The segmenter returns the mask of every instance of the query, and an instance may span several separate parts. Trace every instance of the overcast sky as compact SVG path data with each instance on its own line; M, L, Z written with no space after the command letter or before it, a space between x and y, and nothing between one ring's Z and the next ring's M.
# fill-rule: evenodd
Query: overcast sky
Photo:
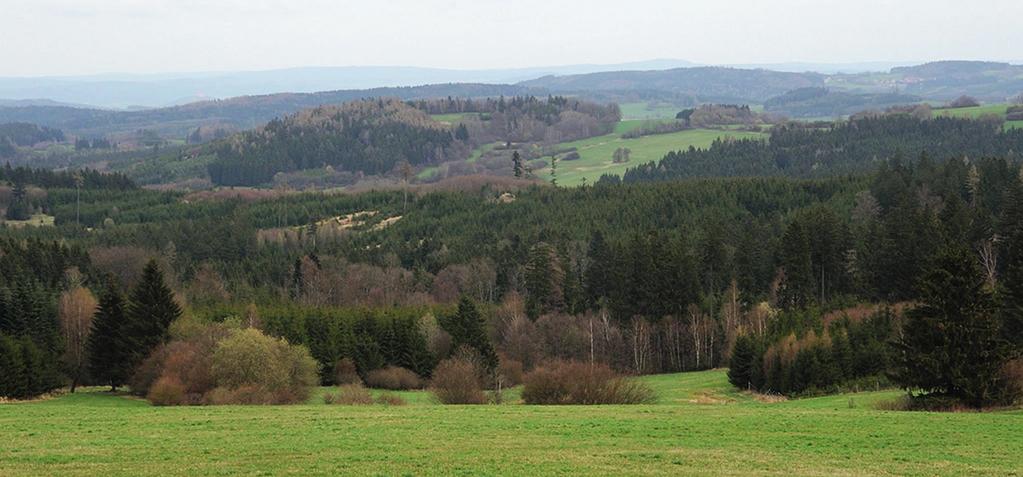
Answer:
M683 59L706 64L805 62L921 61L947 59L1023 60L1023 0L745 0L359 0L0 0L0 77L70 74L253 70L301 66L400 65L469 69L621 62L663 58Z

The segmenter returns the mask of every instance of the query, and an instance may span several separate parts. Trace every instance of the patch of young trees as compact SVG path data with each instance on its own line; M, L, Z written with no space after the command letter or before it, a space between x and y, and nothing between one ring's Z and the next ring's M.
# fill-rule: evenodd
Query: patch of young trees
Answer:
M905 113L856 119L822 128L794 123L772 127L770 139L717 140L708 148L669 152L662 160L630 168L622 177L623 182L655 181L697 177L752 176L822 177L873 172L879 165L895 157L917 157L925 153L947 157L1004 157L1015 161L1023 147L1023 130L1002 130L1001 125L981 120L941 117L921 120Z

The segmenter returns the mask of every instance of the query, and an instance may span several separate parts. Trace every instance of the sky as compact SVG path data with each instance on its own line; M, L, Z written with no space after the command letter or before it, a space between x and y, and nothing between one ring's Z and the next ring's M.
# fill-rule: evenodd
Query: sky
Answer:
M480 69L577 64L607 64L665 58L690 60L702 64L902 62L947 59L978 59L1023 62L1023 0L745 0L371 0L0 0L0 76L24 76L260 70L305 66L401 65L461 69Z

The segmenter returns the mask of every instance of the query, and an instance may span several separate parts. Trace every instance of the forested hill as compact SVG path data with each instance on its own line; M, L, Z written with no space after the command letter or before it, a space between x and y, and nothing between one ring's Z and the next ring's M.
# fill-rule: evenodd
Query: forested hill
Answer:
M556 77L550 76L518 83L523 86L548 90L555 93L572 93L619 92L624 95L634 90L645 90L689 95L706 102L751 102L758 103L791 90L808 87L821 87L825 85L825 75L814 73L796 73L716 67L698 67L656 71L630 71L608 72Z
M1004 157L1011 161L1018 161L1023 153L1023 130L1003 130L999 122L941 117L923 121L905 113L852 120L825 128L796 124L776 127L768 140L749 140L715 141L708 150L692 149L668 153L658 164L653 162L627 170L622 179L627 182L665 180L694 177L760 176L780 176L806 178L870 172L890 158L901 156L912 160L924 154L940 159L953 158ZM616 180L606 176L604 180Z
M323 106L271 121L260 129L239 134L219 143L214 148L218 157L209 165L210 180L221 185L253 185L269 182L275 173L329 166L372 174L386 173L404 160L413 166L441 161L446 158L466 154L465 147L459 147L447 126L431 119L427 114L400 101L391 99L356 101L337 106Z
M541 143L552 138L571 140L609 133L621 117L616 105L604 106L561 97L538 98L520 97L476 100L452 98L408 103L395 99L361 100L334 106L322 106L272 121L260 129L239 134L208 146L217 156L208 167L211 180L218 185L258 185L270 182L276 173L329 167L336 173L356 176L395 173L405 163L414 168L467 159L475 146L492 142ZM469 113L454 124L434 120L427 112L437 114Z
M526 87L506 85L469 84L438 84L420 86L331 91L312 93L285 93L240 97L223 100L207 101L172 107L134 111L121 111L46 105L0 107L0 122L28 122L58 129L81 136L102 136L114 133L132 132L141 129L150 129L165 137L184 137L203 125L231 126L239 130L253 128L275 118L325 104L334 104L371 97L394 97L408 100L449 97L483 97L512 96L528 92Z

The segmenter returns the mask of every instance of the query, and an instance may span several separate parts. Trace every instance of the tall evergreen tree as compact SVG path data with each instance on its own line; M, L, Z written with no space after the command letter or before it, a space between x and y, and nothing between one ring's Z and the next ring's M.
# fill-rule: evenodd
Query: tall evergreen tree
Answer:
M182 311L176 301L170 288L166 285L163 273L155 261L151 260L144 268L142 278L133 290L127 308L127 317L126 338L132 343L135 363L141 362L154 348L167 339L169 327L173 321L180 317Z
M494 372L498 365L498 357L491 343L485 327L485 322L476 305L470 298L464 296L460 299L456 314L445 320L444 327L452 337L452 349L457 349L462 346L467 346L478 352L488 373Z
M20 398L27 394L27 389L25 381L26 373L21 349L17 341L8 336L0 334L0 397Z
M88 340L90 375L99 382L110 385L114 390L126 382L132 372L133 360L132 345L125 335L127 323L124 299L112 277L100 299L93 323L93 328Z
M756 352L756 348L752 338L748 335L744 334L737 337L732 352L729 364L728 377L730 383L734 386L740 389L754 389L753 378Z
M996 314L995 303L972 253L963 246L950 245L938 257L933 268L925 276L920 287L921 304L908 312L901 337L896 344L895 367L891 374L894 381L907 390L921 389L925 392L956 398L971 406L979 407L996 403L1004 397L1000 374L1003 366L1010 357L1011 348L1001 335L1001 326Z

